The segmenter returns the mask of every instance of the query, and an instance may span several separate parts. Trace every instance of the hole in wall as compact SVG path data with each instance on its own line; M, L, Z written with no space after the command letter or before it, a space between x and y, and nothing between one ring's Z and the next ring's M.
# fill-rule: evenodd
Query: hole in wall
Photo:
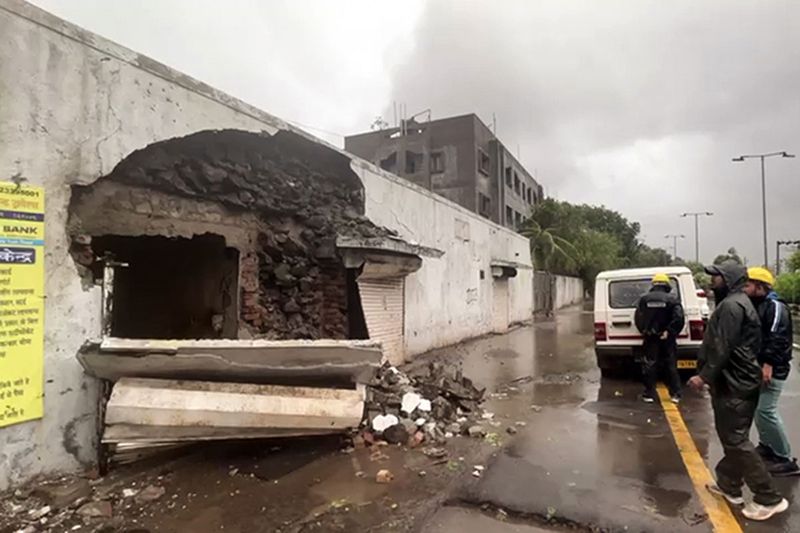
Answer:
M225 239L219 235L205 234L188 239L157 236L101 236L92 238L92 247L97 256L107 256L128 266L115 268L111 335L115 337L171 339L236 338L238 326L237 313L238 274L239 254L237 250L226 246Z

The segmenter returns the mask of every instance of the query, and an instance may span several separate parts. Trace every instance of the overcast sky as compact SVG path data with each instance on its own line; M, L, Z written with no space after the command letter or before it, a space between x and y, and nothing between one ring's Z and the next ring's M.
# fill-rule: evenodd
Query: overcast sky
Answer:
M800 153L800 3L791 1L653 1L635 0L592 2L506 0L502 2L455 0L385 2L378 0L325 1L295 0L140 0L134 3L104 0L34 0L36 4L64 18L187 73L307 129L337 145L344 145L341 136L366 130L377 115L392 122L392 101L405 103L410 113L431 107L434 118L475 111L488 125L495 114L500 138L538 176L548 194L568 201L604 204L641 223L648 244L667 247L666 233L686 234L679 244L679 256L694 257L693 222L678 217L682 211L714 211L715 216L701 221L701 258L706 260L734 245L754 264L762 261L759 162L731 163L738 154L785 150ZM775 239L800 239L800 158L767 160L767 191L770 259L774 261Z

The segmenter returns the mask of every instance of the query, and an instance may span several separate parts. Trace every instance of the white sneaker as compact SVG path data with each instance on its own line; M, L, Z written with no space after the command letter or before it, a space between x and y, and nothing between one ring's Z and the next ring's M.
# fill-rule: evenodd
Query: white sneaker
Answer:
M773 516L787 510L789 506L788 502L784 497L781 501L774 505L768 506L763 505L753 502L743 509L742 514L748 519L756 521L763 521L767 520Z
M724 492L718 485L714 484L707 484L706 489L714 495L721 496L731 504L738 506L744 505L745 501L742 495L736 496L730 495Z
M681 399L681 397L679 396L671 396L671 402L676 405L680 403Z

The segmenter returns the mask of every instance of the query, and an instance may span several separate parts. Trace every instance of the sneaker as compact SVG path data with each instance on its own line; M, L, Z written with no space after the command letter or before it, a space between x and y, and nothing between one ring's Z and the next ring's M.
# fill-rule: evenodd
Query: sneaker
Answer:
M652 396L644 394L641 396L641 400L645 403L653 403L656 401L655 400Z
M676 395L674 395L670 397L672 403L677 405L678 404L681 402L681 397Z
M768 466L769 473L777 477L785 477L797 475L800 475L800 466L798 466L796 459L789 460L787 459L780 459L780 460L771 465Z
M774 505L763 505L753 502L742 510L742 514L748 519L756 521L763 521L767 520L773 516L787 510L789 506L788 501L783 497L782 500Z
M744 504L744 499L742 495L732 495L725 492L716 484L709 484L705 486L709 492L715 495L720 496L727 500L730 504L739 506Z

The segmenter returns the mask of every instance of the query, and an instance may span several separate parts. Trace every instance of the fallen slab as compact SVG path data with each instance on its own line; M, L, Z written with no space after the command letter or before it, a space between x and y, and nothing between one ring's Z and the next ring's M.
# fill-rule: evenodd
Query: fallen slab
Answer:
M383 360L380 342L355 340L303 340L281 341L257 340L175 340L107 338L100 342L87 343L77 357L87 373L99 378L114 381L127 377L258 383L351 384L368 382Z
M115 424L105 428L102 438L103 444L122 443L158 443L182 441L212 441L217 440L297 437L339 432L336 430L327 431L319 429L275 428L239 428L234 430L228 427L204 427L158 426L127 424Z
M318 430L323 432L340 431L357 426L363 417L365 390L361 386L354 390L248 384L132 378L121 378L115 384L106 407L105 420L107 427L119 424L142 425L161 427L195 427L230 428L232 436L241 428Z

